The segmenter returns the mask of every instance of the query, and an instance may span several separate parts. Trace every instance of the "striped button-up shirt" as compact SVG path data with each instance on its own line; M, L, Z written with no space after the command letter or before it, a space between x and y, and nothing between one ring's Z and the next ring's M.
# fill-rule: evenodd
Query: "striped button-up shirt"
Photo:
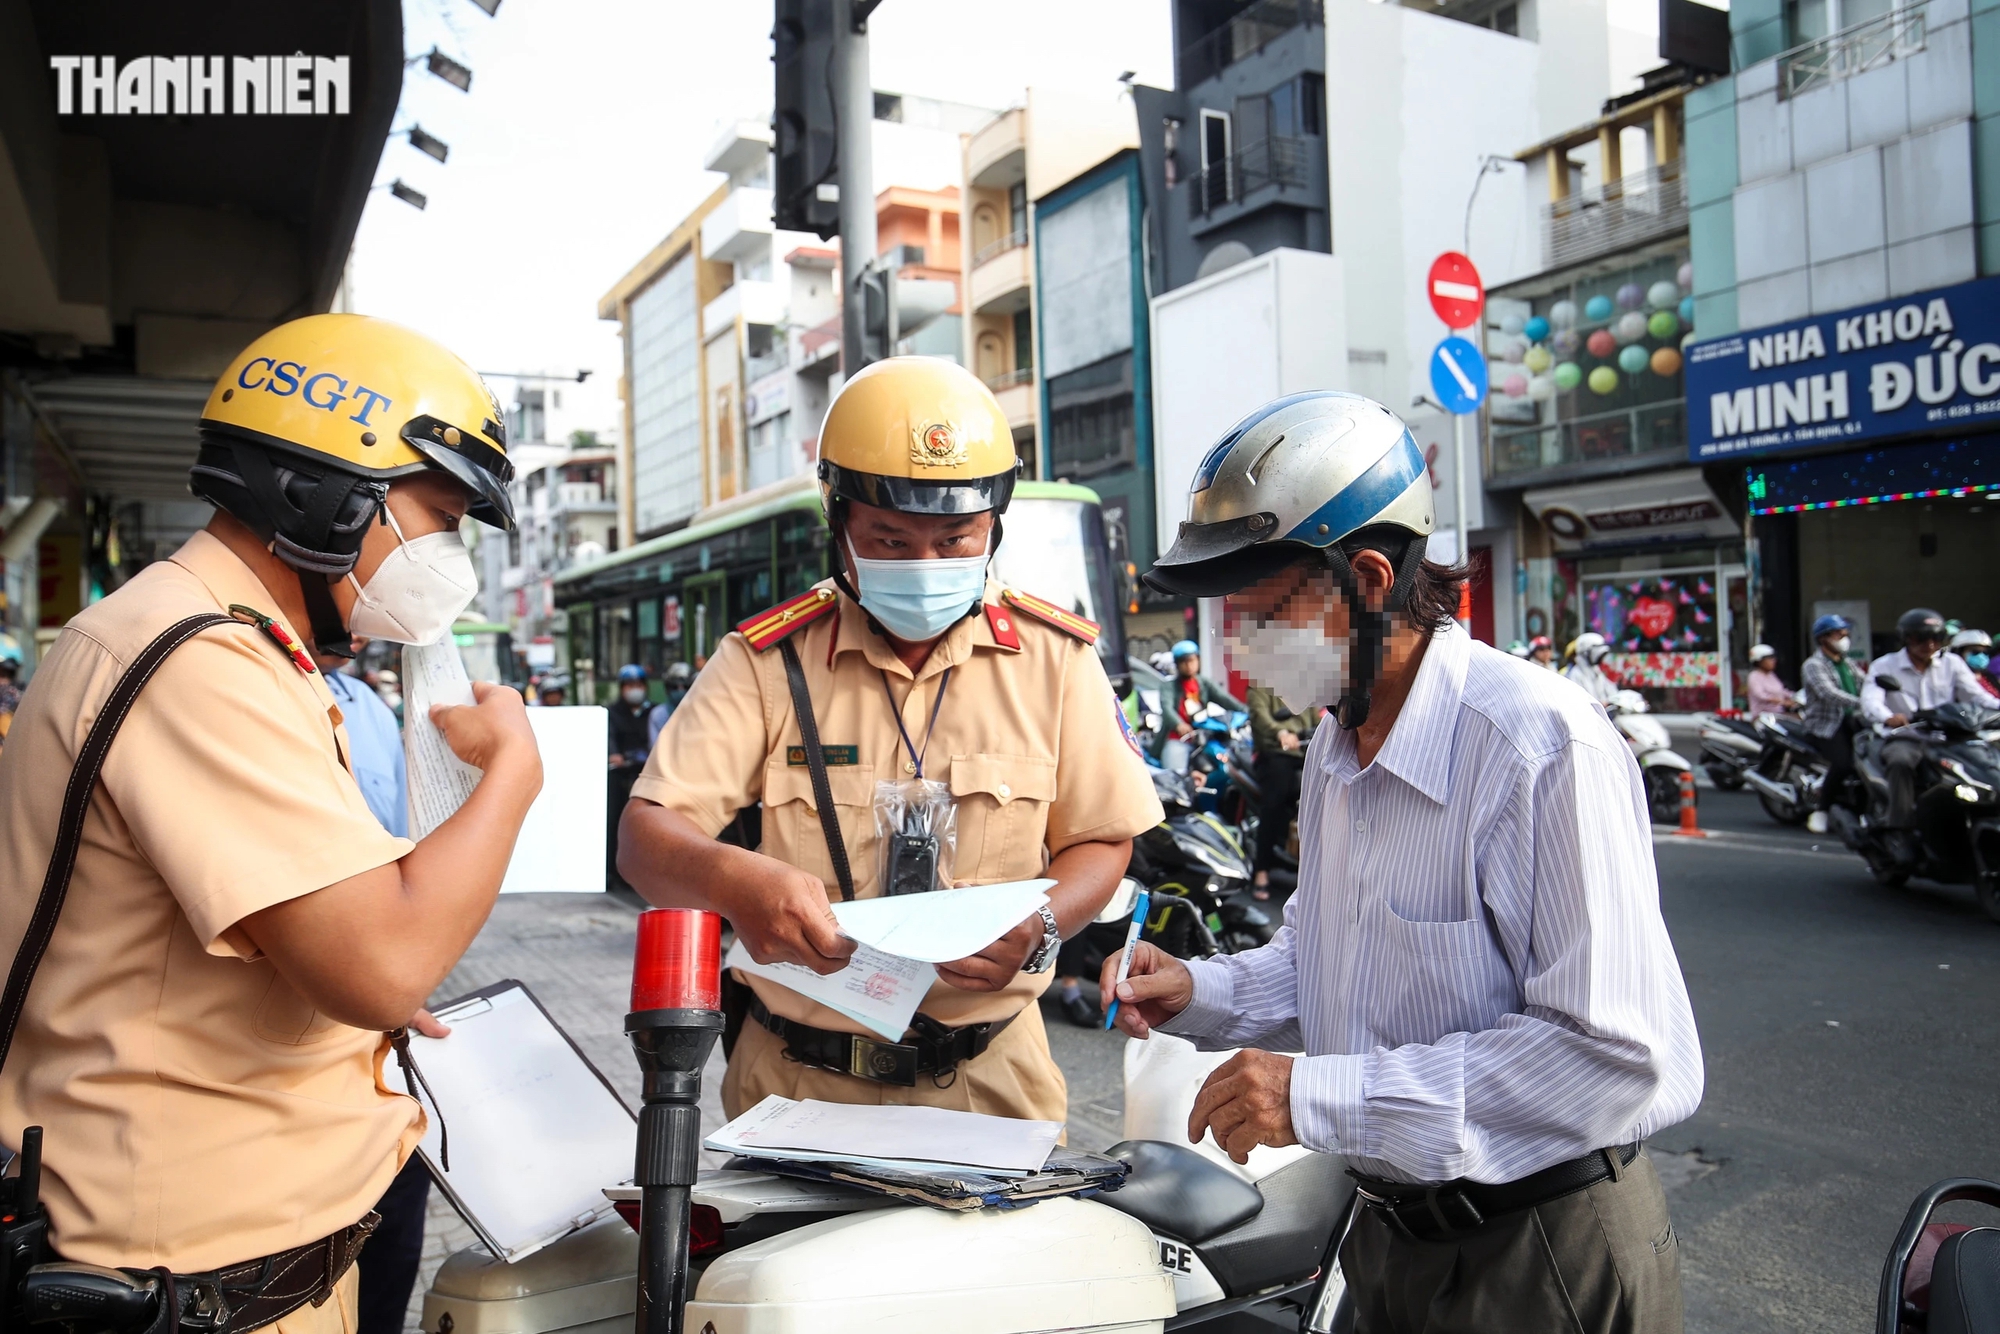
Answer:
M1431 640L1403 709L1373 763L1359 768L1353 733L1322 726L1308 755L1302 794L1300 883L1273 943L1256 951L1194 963L1194 1003L1163 1028L1209 1047L1250 1046L1305 1052L1292 1068L1291 1115L1301 1144L1347 1156L1358 1171L1397 1180L1507 1182L1605 1146L1631 1142L1685 1119L1700 1102L1704 1071L1688 994L1660 912L1648 813L1637 764L1601 709L1573 684L1472 640L1454 625Z

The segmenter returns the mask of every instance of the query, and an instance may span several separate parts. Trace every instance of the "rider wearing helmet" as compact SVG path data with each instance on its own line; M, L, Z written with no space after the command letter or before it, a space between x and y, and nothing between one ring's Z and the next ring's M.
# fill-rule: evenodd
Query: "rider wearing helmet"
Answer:
M1777 656L1773 646L1761 643L1752 646L1749 652L1750 669L1746 684L1751 719L1766 714L1790 713L1794 703L1791 691L1777 675Z
M208 1276L206 1291L226 1288L229 1329L281 1322L286 1334L353 1329L355 1294L349 1263L374 1224L371 1212L423 1133L423 1112L385 1065L393 1031L410 1021L485 921L541 773L519 694L475 684L473 706L437 709L426 720L481 777L465 804L414 845L378 824L353 776L344 716L307 645L329 659L352 655L351 633L418 645L440 638L477 589L458 525L468 516L508 525L506 441L492 397L467 364L424 336L367 316L322 314L271 328L232 360L204 407L190 489L217 508L201 532L72 619L40 663L0 762L0 947L22 963L44 943L0 1082L0 1131L12 1148L30 1123L51 1128L41 1183L55 1247L67 1261ZM89 720L120 719L95 791L87 784L67 896L46 937L28 929L40 885L62 883L56 835ZM106 708L114 685L149 649L166 655L124 714Z
M1048 903L975 955L939 965L908 1033L895 1043L767 973L733 974L728 1004L739 1018L721 1096L732 1116L774 1093L839 1102L928 1104L1019 1117L1062 1120L1067 1098L1036 1005L1061 944L1100 912L1127 869L1131 838L1163 818L1144 765L1138 762L1093 644L1097 628L1067 608L992 582L990 562L1018 469L1012 432L993 394L964 368L940 359L897 356L851 376L830 403L819 435L821 496L830 531L831 578L737 624L667 722L624 818L619 870L651 902L725 914L754 960L838 972L854 948L828 911L828 900L1049 876ZM762 842L755 853L714 839L736 814L762 800Z
M1806 700L1801 717L1802 725L1828 760L1829 771L1819 790L1816 810L1807 818L1810 832L1825 833L1828 827L1827 811L1853 770L1852 740L1855 721L1859 714L1861 679L1850 659L1852 623L1842 615L1828 613L1817 618L1810 628L1816 651L1801 665L1801 681Z
M1610 648L1604 636L1596 632L1585 632L1571 644L1571 663L1563 674L1601 704L1608 704L1618 692L1620 686L1603 670L1602 665L1610 654Z
M1172 679L1167 688L1169 692L1169 727L1173 737L1186 738L1192 732L1194 720L1212 703L1231 703L1201 672L1201 659L1198 645L1192 639L1175 642L1170 651Z
M616 693L608 709L609 776L607 782L607 832L608 882L616 885L615 870L619 822L639 772L650 753L652 740L648 723L653 706L649 697L648 674L642 663L627 663L619 669L616 679Z
M648 752L657 741L658 735L687 692L695 674L688 662L676 661L668 667L662 677L665 698L653 707L647 716Z
M1699 1101L1702 1063L1685 987L1659 912L1650 830L1638 766L1603 712L1545 673L1474 640L1454 620L1465 571L1424 561L1433 521L1431 485L1415 439L1389 410L1356 395L1322 392L1280 398L1236 424L1198 464L1186 523L1146 580L1176 596L1225 597L1233 666L1296 710L1332 704L1339 726L1320 728L1304 764L1299 882L1278 937L1260 950L1185 963L1141 942L1125 984L1107 967L1122 1030L1142 1039L1156 1026L1216 1046L1245 1048L1212 1073L1193 1103L1190 1136L1208 1132L1239 1163L1260 1143L1341 1153L1359 1179L1362 1205L1339 1250L1361 1329L1402 1328L1412 1310L1455 1329L1491 1326L1474 1312L1505 1312L1510 1328L1680 1329L1680 1277L1664 1195L1637 1142L1690 1114ZM1516 1257L1534 1253L1548 1265L1532 1280Z
M1982 685L1995 695L2000 697L2000 676L1993 670L1992 639L1983 629L1967 628L1954 635L1949 645L1950 651L1964 659Z
M1557 671L1558 667L1555 661L1553 643L1547 635L1537 635L1530 640L1527 647L1527 656L1528 660L1551 671Z
M1868 721L1890 731L1907 725L1914 714L1954 701L1992 708L1993 700L1962 657L1942 651L1949 638L1943 616L1928 608L1910 608L1897 621L1897 633L1904 647L1871 662L1860 692L1862 711ZM1881 757L1890 786L1890 826L1907 827L1914 805L1914 772L1923 755L1922 743L1908 738L1890 737L1882 746ZM1887 691L1879 681L1892 677L1898 688Z

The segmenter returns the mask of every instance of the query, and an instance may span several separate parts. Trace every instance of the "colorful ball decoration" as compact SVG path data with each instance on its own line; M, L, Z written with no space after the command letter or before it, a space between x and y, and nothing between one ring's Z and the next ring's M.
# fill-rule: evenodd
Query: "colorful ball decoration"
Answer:
M1545 340L1549 335L1551 326L1547 318L1536 316L1527 320L1524 325L1523 332L1531 342L1539 343Z
M1566 329L1575 325L1578 315L1578 308L1573 301L1566 299L1556 302L1550 309L1548 317L1552 324L1558 328Z
M1629 375L1636 375L1645 370L1649 363L1648 351L1637 343L1625 347L1620 351L1617 358L1619 367Z
M1617 343L1610 330L1600 329L1591 333L1585 345L1590 355L1602 359L1608 359L1614 355L1617 349Z
M1678 308L1678 313L1681 324L1691 328L1694 323L1695 304L1692 295L1681 298Z
M1585 317L1592 322L1602 322L1608 320L1614 312L1614 304L1609 296L1600 294L1589 298L1584 309Z
M1557 386L1549 375L1538 375L1531 378L1528 383L1528 397L1538 402L1548 401L1555 396Z
M1624 344L1636 343L1644 338L1647 332L1647 317L1637 310L1628 312L1620 317L1613 330L1619 343Z
M1616 391L1619 383L1618 372L1609 366L1598 366L1590 372L1587 382L1590 389L1600 396L1608 395Z
M1693 275L1691 262L1684 262L1677 271L1676 281L1679 287L1685 291L1691 291Z
M1582 370L1575 362L1565 361L1555 366L1552 377L1555 387L1559 390L1566 392L1575 389L1583 380Z
M1647 332L1653 338L1659 340L1670 340L1679 333L1680 323L1675 313L1671 310L1662 309L1654 312L1647 321Z
M1556 331L1550 340L1550 347L1556 356L1567 359L1575 356L1582 344L1582 340L1573 328L1563 328Z
M1621 309L1630 311L1638 309L1644 302L1644 291L1638 283L1628 283L1621 286L1616 293L1616 304Z
M1500 325L1502 332L1508 335L1517 335L1522 333L1526 318L1517 313L1508 313L1501 318Z
M1527 393L1528 385L1528 379L1523 375L1518 373L1507 376L1502 382L1501 387L1503 394L1510 398L1521 398Z
M1656 310L1669 310L1679 301L1681 293L1677 285L1670 281L1663 280L1653 284L1646 292L1646 304Z
M1530 372L1537 375L1547 371L1553 363L1553 358L1548 348L1538 345L1529 348L1523 358L1523 363Z
M1650 367L1653 373L1664 378L1669 378L1679 373L1682 367L1682 357L1679 351L1670 347L1656 349L1650 359Z

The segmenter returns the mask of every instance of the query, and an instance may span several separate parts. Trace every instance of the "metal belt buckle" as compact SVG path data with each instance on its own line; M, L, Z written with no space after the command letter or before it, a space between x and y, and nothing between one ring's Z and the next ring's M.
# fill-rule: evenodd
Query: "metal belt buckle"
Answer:
M208 1281L182 1278L175 1281L182 1308L178 1323L181 1330L206 1331L222 1328L232 1313L217 1284Z
M1487 1220L1460 1188L1434 1187L1427 1188L1421 1196L1395 1200L1359 1188L1356 1192L1398 1232L1408 1239L1423 1241L1449 1241L1471 1234Z
M917 1054L914 1046L880 1042L854 1035L850 1040L848 1073L854 1077L911 1087L915 1087L917 1076Z

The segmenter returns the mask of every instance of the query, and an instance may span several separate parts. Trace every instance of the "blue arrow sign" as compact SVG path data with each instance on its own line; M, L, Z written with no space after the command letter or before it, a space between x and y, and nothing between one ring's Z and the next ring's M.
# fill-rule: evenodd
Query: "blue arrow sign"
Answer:
M1430 381L1440 404L1450 413L1460 415L1475 412L1488 394L1488 369L1484 357L1472 343L1461 337L1451 336L1442 340L1433 351L1430 362Z

